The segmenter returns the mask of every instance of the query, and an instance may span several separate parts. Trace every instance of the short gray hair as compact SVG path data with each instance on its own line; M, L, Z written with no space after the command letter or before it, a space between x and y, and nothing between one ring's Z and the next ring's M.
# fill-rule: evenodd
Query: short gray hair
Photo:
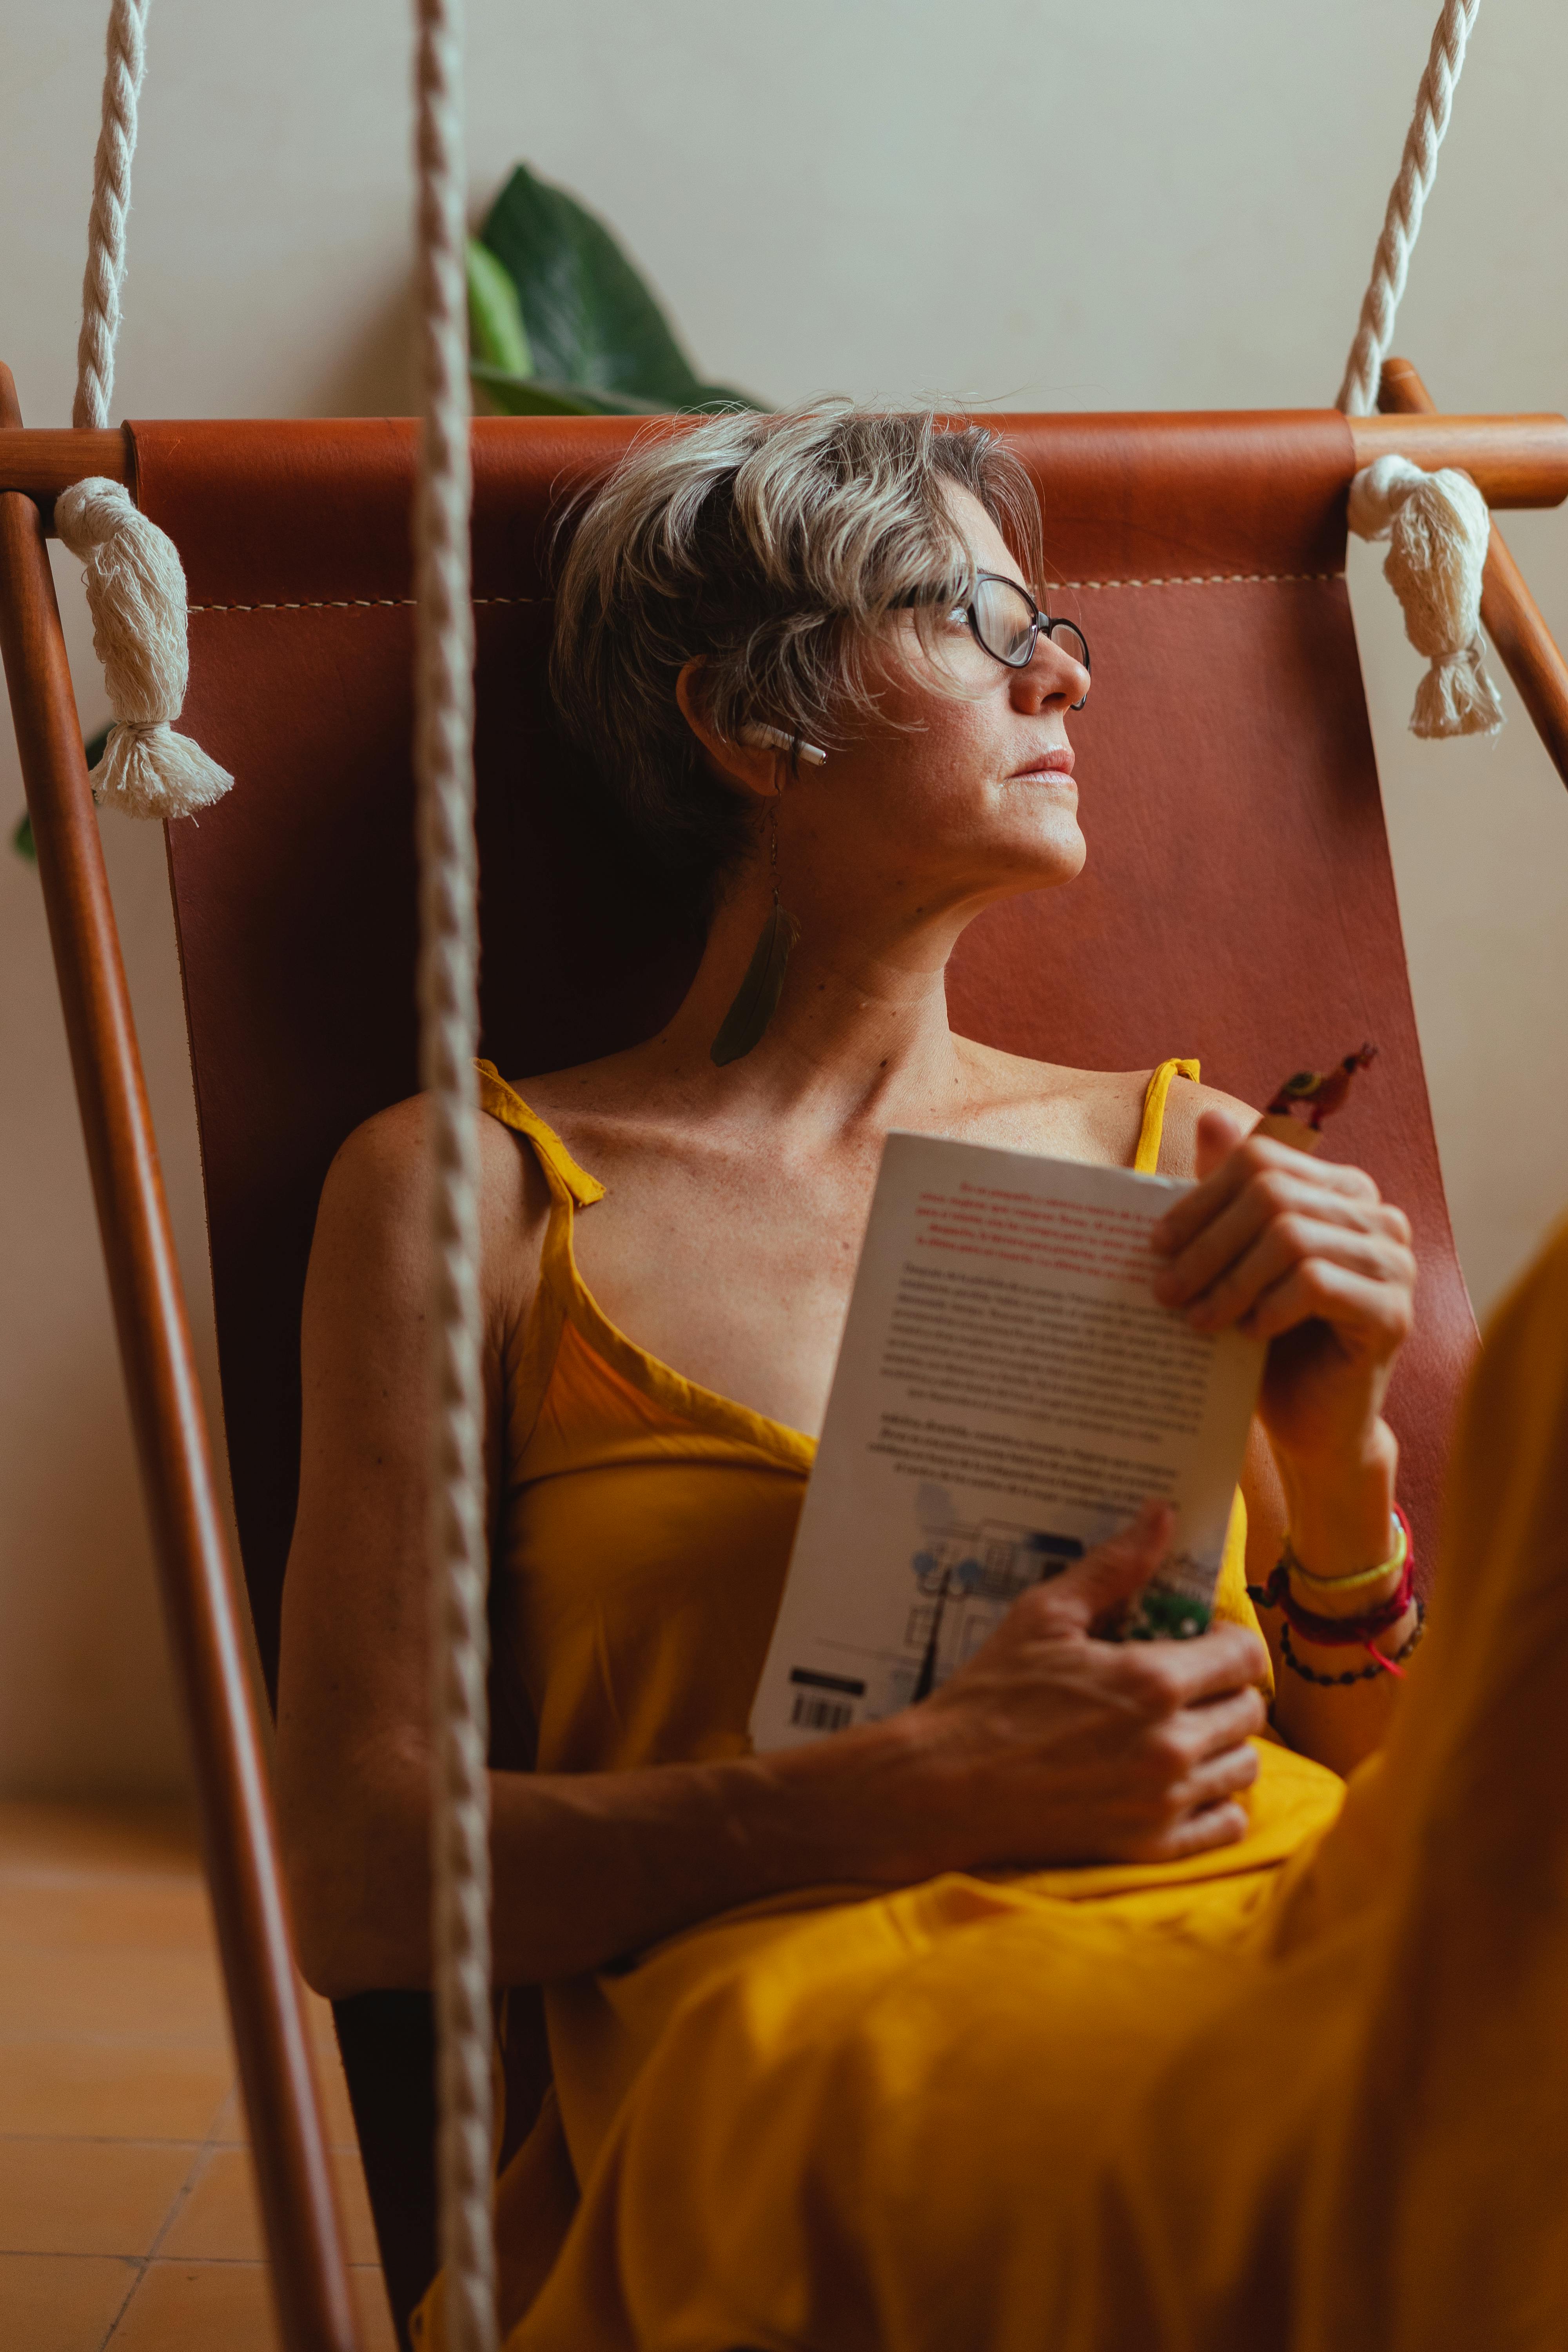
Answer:
M923 412L880 411L836 401L770 415L730 414L641 437L605 484L565 524L573 531L558 585L551 681L563 718L648 847L706 890L710 906L755 839L755 815L744 795L714 777L676 703L676 677L689 660L701 661L700 696L710 722L728 738L758 720L829 748L878 708L868 657L889 616L917 591L966 597L976 565L948 501L952 487L972 492L1000 528L1032 583L1039 577L1039 508L1026 469L994 430ZM915 609L923 631L940 608L923 601Z

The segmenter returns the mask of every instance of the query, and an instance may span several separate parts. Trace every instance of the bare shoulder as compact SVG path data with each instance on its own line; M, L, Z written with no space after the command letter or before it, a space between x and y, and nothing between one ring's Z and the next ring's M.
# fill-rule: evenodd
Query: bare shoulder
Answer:
M621 1138L662 1126L669 1116L669 1082L650 1070L647 1047L627 1048L592 1061L508 1081L521 1100L559 1133L570 1150L590 1153L598 1137Z
M1152 1070L1119 1071L1083 1069L1014 1055L966 1039L961 1042L974 1077L978 1118L974 1129L976 1139L994 1140L1017 1148L1110 1166L1130 1166L1136 1150Z
M352 1280L373 1276L388 1289L423 1288L429 1201L428 1106L425 1096L415 1096L374 1114L352 1132L333 1158L323 1187L312 1251L312 1280L339 1269ZM532 1153L493 1118L479 1119L480 1230L486 1296L496 1301L522 1276L531 1293L550 1204L547 1187Z
M694 1169L717 1149L716 1129L723 1132L731 1148L744 1150L737 1137L747 1133L771 1150L774 1135L766 1118L747 1123L715 1112L707 1056L698 1075L655 1051L658 1040L585 1063L506 1080L514 1094L553 1135L583 1171L615 1195L631 1180L644 1188L656 1164L668 1171L679 1163Z
M1163 1175L1191 1180L1196 1173L1196 1139L1199 1121L1206 1112L1224 1112L1238 1122L1244 1133L1249 1132L1259 1116L1255 1108L1218 1088L1178 1077L1173 1080L1167 1097L1158 1170Z
M1153 1068L1125 1071L1087 1070L1014 1055L965 1040L986 1106L985 1129L998 1139L1106 1165L1131 1166L1138 1145ZM1258 1114L1250 1107L1221 1090L1178 1076L1173 1079L1166 1100L1159 1164L1162 1174L1191 1178L1195 1172L1197 1125L1205 1110L1227 1111L1249 1131Z

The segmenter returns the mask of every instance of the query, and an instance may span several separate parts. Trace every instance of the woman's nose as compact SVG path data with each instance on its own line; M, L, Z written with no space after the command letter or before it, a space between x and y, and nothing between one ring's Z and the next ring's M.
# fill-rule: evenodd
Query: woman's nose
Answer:
M1027 708L1036 709L1060 698L1069 708L1079 705L1089 693L1090 681L1088 667L1041 631L1029 663L1015 675L1028 699Z

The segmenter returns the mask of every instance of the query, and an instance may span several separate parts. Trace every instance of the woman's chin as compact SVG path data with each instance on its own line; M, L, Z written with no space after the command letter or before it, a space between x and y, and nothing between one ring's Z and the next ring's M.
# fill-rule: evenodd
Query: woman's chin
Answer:
M1074 880L1083 869L1088 853L1086 841L1074 815L1067 813L1047 826L1034 832L1026 843L1019 844L1012 866L1016 887L1027 890L1059 887Z

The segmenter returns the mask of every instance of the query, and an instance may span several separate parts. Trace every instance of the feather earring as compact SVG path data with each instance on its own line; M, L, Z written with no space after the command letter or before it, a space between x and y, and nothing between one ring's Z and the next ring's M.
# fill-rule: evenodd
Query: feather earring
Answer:
M780 781L771 812L770 868L773 878L773 902L738 992L728 1010L710 1050L713 1064L721 1066L747 1055L763 1037L780 1000L791 951L798 938L798 924L781 906L777 885L777 793L783 792Z

